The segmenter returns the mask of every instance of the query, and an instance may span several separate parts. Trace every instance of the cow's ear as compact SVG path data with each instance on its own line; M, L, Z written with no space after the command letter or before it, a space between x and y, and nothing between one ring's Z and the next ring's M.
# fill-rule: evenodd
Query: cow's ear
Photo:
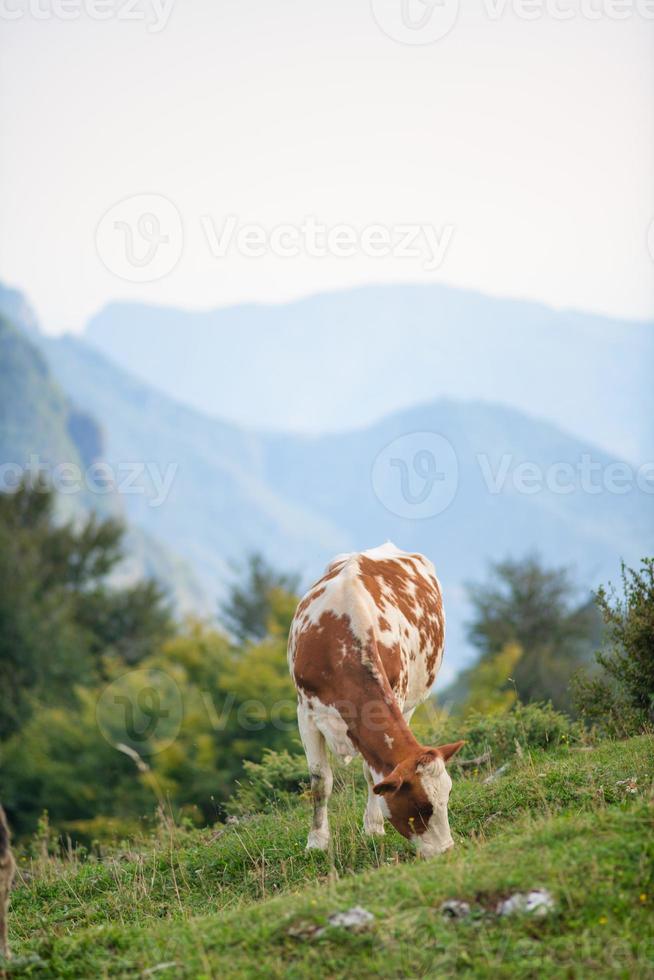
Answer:
M456 742L442 745L437 748L438 753L446 763L458 752L465 743L465 740L461 740Z
M373 787L373 792L377 795L385 795L392 794L398 791L402 785L403 779L401 775L398 771L399 766L395 768L386 778L382 780Z

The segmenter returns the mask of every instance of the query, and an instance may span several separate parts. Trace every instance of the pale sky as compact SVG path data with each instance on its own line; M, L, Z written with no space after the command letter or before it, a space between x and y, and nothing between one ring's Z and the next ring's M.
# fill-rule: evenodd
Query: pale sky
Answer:
M546 0L537 20L527 20L503 0L466 0L451 31L432 43L404 43L382 31L373 13L395 35L401 0L173 0L166 23L155 0L140 0L134 11L146 20L126 20L125 0L0 0L0 140L0 281L25 290L47 331L80 330L87 318L109 301L123 298L198 309L244 302L280 302L310 293L372 282L439 282L625 317L654 317L654 261L648 249L648 229L654 216L654 20L620 0L625 20L614 20L615 0ZM231 247L222 258L211 253L206 234L207 220L219 232L229 214L240 224L300 226L308 215L326 226L347 225L358 235L368 226L430 225L446 245L438 268L425 269L424 257L353 255L308 256L246 255ZM164 195L181 221L180 256L172 269L155 282L126 282L104 265L96 246L96 229L109 208L134 195ZM414 18L431 12L420 0L411 0ZM101 21L88 15L94 1L109 17ZM77 20L63 20L59 13L82 8ZM117 235L113 212L103 226ZM556 19L558 9L573 11L570 20ZM404 36L416 41L416 26Z

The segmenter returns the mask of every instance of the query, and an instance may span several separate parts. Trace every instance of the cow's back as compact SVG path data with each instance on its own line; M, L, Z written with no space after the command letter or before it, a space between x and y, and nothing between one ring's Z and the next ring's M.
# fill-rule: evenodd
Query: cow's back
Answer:
M443 656L445 625L441 591L432 563L421 555L404 553L390 543L379 548L336 558L299 604L292 624L289 642L289 667L300 694L329 705L348 698L386 696L389 686L402 710L412 709L428 696L436 678Z

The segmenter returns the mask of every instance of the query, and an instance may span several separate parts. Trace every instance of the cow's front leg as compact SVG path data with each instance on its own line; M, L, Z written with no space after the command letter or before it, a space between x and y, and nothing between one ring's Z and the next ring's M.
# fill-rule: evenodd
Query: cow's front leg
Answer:
M307 850L311 849L328 850L330 836L327 811L333 784L333 776L328 757L325 739L308 715L304 706L298 704L298 721L300 733L306 756L310 775L313 807L312 825L306 845Z
M385 835L384 818L381 808L379 797L373 793L373 788L375 781L369 768L365 760L363 763L363 770L368 788L368 798L366 808L364 814L363 825L365 833L371 835Z

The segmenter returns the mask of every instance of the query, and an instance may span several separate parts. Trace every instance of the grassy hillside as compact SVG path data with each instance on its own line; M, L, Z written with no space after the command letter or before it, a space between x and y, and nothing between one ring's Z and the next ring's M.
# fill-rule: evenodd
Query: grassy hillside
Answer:
M44 977L189 977L491 976L654 977L654 796L654 737L644 736L621 743L604 742L592 750L562 749L550 754L528 753L506 774L486 785L481 773L455 779L449 811L457 848L441 860L416 862L407 844L389 827L385 838L370 840L360 830L363 801L358 781L350 770L341 771L332 809L333 854L304 852L310 804L302 797L287 808L214 830L186 831L162 825L152 838L128 844L95 860L58 861L38 857L23 865L23 879L13 896L11 929L15 958L10 975ZM496 916L498 899L535 888L548 888L557 904L545 918ZM376 917L370 928L359 934L329 927L320 937L310 935L331 913L361 905ZM461 921L444 918L439 904L451 897L469 902L472 913Z

